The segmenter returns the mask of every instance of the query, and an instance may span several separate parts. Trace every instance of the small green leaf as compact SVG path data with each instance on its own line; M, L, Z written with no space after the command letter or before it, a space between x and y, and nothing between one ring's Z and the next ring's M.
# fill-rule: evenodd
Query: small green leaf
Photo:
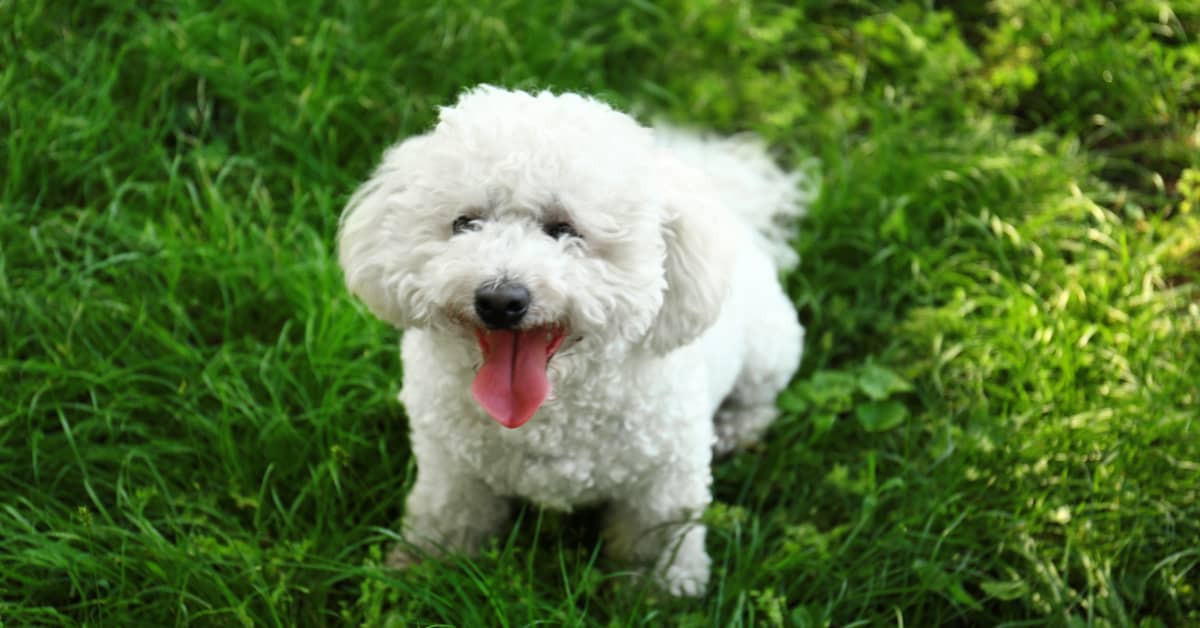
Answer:
M881 432L890 430L902 424L908 416L908 410L900 401L891 400L889 401L877 401L859 405L856 409L857 418L864 429L869 432Z
M1025 596L1028 592L1028 586L1025 582L1018 580L1013 581L985 581L980 584L980 588L989 596L993 598L1005 601L1009 601L1019 599Z
M830 431L836 422L837 418L835 414L829 413L818 413L811 418L813 431L810 437L810 442L814 441L820 438Z
M785 411L798 414L801 414L807 411L809 407L809 403L806 398L794 390L789 389L782 392L778 399L778 406Z
M982 607L965 589L959 579L955 578L949 583L948 592L951 598L957 603L979 611Z
M819 371L813 375L812 379L805 383L805 388L811 401L818 406L824 406L835 405L839 402L847 402L852 399L857 385L856 378L847 373L834 371Z
M887 239L903 242L909 241L909 227L905 207L908 203L907 197L900 197L893 203L894 207L879 228L880 235Z
M885 481L879 488L877 492L880 496L892 490L903 490L906 486L906 485L902 477L892 477Z
M890 396L894 393L911 391L913 387L908 381L887 368L873 364L867 364L859 371L857 385L867 396L876 401L880 401Z
M792 625L802 628L806 628L819 625L813 613L805 606L798 606L790 612L790 620Z

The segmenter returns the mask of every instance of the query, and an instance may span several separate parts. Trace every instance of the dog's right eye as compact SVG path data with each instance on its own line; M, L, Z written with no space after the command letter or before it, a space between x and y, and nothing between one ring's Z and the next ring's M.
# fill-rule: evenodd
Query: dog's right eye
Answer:
M458 234L470 231L478 231L481 227L481 220L477 217L464 215L455 219L452 224L452 234Z

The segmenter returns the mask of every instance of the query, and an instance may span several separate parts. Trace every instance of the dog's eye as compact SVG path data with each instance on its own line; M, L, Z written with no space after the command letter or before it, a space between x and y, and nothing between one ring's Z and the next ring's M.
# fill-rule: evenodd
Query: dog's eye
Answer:
M452 224L452 234L458 234L470 231L478 231L481 227L481 220L473 216L463 215L455 219Z
M555 222L544 225L544 232L548 235L556 239L560 239L564 237L580 237L577 231L567 222Z

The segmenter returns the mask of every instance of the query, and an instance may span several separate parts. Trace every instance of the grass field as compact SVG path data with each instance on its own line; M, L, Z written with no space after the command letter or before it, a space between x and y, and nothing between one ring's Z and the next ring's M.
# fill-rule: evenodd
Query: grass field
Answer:
M752 3L716 0L650 2L260 1L149 3L0 0L0 625L531 625L1200 625L1200 4L1197 0ZM715 581L704 600L672 600L638 585L601 556L591 512L565 515L524 508L510 533L481 557L425 564L399 575L380 567L413 472L397 390L400 372L396 331L376 322L345 293L332 249L340 207L391 141L424 130L460 89L479 82L588 91L644 117L727 131L756 130L790 166L817 157L824 189L795 239L803 262L786 284L810 333L803 369L779 403L785 412L765 447L718 464L709 522Z

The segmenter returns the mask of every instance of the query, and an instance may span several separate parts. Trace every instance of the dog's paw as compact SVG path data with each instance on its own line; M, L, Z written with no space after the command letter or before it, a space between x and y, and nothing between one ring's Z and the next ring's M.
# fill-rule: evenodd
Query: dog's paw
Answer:
M762 439L767 429L777 416L777 411L773 405L741 406L731 404L718 410L714 420L715 440L712 448L715 459L724 458L738 451L755 449L761 445Z
M655 580L659 588L673 596L680 597L701 597L706 593L709 577L709 572L707 564L700 568L675 564L663 570L658 571Z
M704 595L707 589L710 571L710 559L702 547L698 547L685 543L669 555L662 556L655 571L655 580L659 587L671 595L679 597L698 597Z

